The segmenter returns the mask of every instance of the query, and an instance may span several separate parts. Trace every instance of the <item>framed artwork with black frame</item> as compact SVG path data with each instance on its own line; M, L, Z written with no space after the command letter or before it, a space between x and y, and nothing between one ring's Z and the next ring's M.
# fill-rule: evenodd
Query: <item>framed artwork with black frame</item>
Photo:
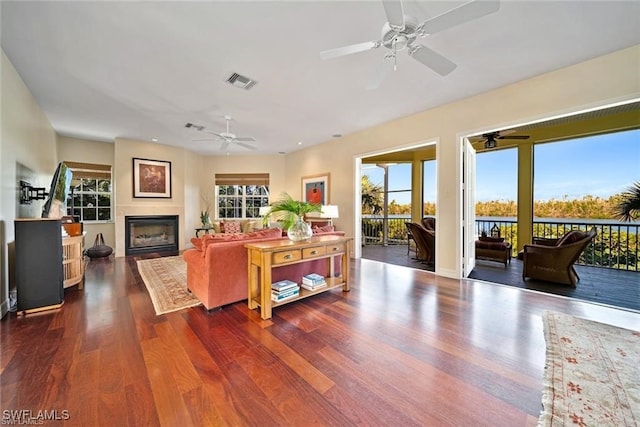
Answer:
M306 202L314 203L322 205L329 205L329 193L330 173L324 173L324 174L302 177L302 200Z
M171 162L165 161L137 158L133 158L133 198L171 198Z

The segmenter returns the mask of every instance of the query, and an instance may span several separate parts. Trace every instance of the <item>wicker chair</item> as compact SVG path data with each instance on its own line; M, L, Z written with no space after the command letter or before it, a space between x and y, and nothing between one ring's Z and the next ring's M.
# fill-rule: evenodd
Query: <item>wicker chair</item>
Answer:
M406 225L416 244L417 248L417 258L428 265L431 265L435 264L435 232L425 229L421 224L408 222Z
M524 281L527 278L536 279L569 285L575 288L579 277L573 266L583 251L586 247L596 235L595 227L587 232L575 230L569 231L552 246L536 244L530 244L524 245L523 254L523 270L522 275Z

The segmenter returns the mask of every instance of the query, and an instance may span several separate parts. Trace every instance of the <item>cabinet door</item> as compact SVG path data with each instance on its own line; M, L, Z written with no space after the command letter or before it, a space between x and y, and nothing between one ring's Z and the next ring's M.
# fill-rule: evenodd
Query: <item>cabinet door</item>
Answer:
M42 219L44 220L15 220L15 273L16 279L18 311L22 311L37 308L45 307L62 303L64 297L62 255L61 226L61 220Z

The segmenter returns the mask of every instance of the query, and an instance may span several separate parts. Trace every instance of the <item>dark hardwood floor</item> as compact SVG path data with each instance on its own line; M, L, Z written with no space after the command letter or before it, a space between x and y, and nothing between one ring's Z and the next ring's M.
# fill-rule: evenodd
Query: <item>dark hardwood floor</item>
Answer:
M640 311L640 272L617 270L605 268L576 265L576 270L580 277L576 289L570 286L529 279L523 281L522 276L523 261L513 258L506 269L502 263L491 261L477 260L476 265L469 277L475 279L578 299L633 310ZM433 271L433 266L428 266L415 259L413 254L407 255L407 245L392 245L388 246L374 245L367 245L362 248L362 257L369 259L426 270Z
M551 295L478 281L446 279L425 271L363 259L352 262L352 292L331 291L274 309L274 318L264 321L242 301L210 313L196 307L157 317L133 257L93 260L88 265L84 290L67 289L62 309L19 317L10 312L0 323L0 404L2 411L68 411L68 421L47 421L44 425L111 426L175 426L378 425L535 426L540 410L545 348L541 317L543 310L554 310L633 329L640 330L640 314Z

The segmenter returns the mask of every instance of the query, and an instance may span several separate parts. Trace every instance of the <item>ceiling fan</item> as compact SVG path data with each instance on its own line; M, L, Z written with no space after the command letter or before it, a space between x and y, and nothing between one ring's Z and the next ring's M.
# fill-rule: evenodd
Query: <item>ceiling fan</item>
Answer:
M197 130L204 132L209 133L215 136L214 138L195 139L192 141L222 141L220 148L221 151L226 151L230 144L236 144L240 146L251 150L255 150L257 148L249 144L246 144L246 142L256 142L255 138L251 137L237 137L234 133L230 132L230 121L233 119L229 116L224 116L226 123L226 131L224 132L217 133L205 130L204 131L204 127L196 127Z
M472 0L437 16L420 23L416 18L405 14L402 0L382 0L388 22L383 25L381 39L376 41L370 41L323 51L319 54L323 60L329 59L379 48L383 46L390 51L385 56L385 60L393 60L394 69L397 69L397 53L406 49L409 56L431 69L442 76L446 76L456 68L456 64L428 47L416 42L416 40L495 12L500 8L500 0ZM378 73L376 80L369 85L368 89L374 89L381 83L384 73Z
M476 141L480 141L484 140L484 149L492 149L497 147L497 140L504 139L523 140L531 138L529 135L517 135L507 136L517 131L513 130L509 130L505 131L497 131L483 134L479 139L476 139Z

